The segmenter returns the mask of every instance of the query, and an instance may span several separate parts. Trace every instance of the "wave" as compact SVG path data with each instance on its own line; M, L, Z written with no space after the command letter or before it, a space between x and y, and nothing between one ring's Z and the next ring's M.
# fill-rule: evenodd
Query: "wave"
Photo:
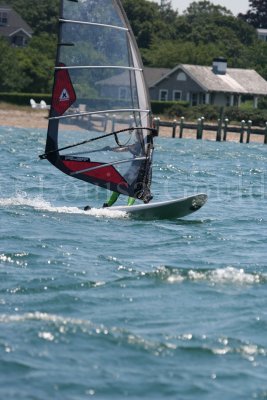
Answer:
M0 315L0 323L11 323L16 322L35 321L39 321L50 322L56 324L67 324L69 323L73 325L83 325L92 326L92 324L88 321L80 319L77 319L69 317L64 317L54 314L45 313L36 311L37 312L30 312L23 314L18 314L10 315L4 314Z
M199 282L207 282L213 284L236 284L240 285L263 284L267 282L267 275L263 273L246 271L242 268L237 268L230 266L224 268L212 269L194 269L178 268L167 266L156 267L153 271L140 271L132 265L130 266L122 265L124 264L117 259L112 257L107 257L106 260L115 262L118 266L117 269L120 271L125 271L130 274L130 279L134 276L138 277L138 279L147 278L159 280L170 284L181 283L190 281ZM123 277L120 279L129 279L129 275L127 277Z
M266 279L266 277L257 273L253 273L245 272L242 268L240 269L229 266L229 267L212 270L204 271L189 270L185 277L189 280L196 281L209 281L213 283L221 283L225 284L229 283L246 284L250 284L259 283ZM169 282L175 282L176 277L171 275L168 279Z
M26 261L29 254L25 252L20 252L22 253L0 253L0 263L5 263L14 264L18 266L27 266L27 261Z
M91 210L85 211L77 207L63 206L54 206L49 202L40 197L29 198L29 197L22 195L18 195L10 198L0 198L0 206L5 207L27 207L32 208L38 211L44 211L53 213L74 214L80 214L88 216L110 218L127 218L126 212L112 210L112 208L102 208L104 209L92 208Z
M153 273L157 276L161 278L169 283L174 283L186 281L204 281L209 282L213 284L254 284L265 283L267 280L265 274L247 272L241 268L240 269L230 266L224 268L204 270L206 269L199 269L195 270L191 269L178 269L166 267L162 267L158 269Z
M31 325L31 330L35 337L37 328L38 332L37 337L41 340L52 342L58 342L62 338L63 341L66 336L72 336L83 335L98 338L103 341L110 342L113 347L115 343L147 352L159 356L174 355L176 352L199 353L218 356L236 355L245 358L249 361L254 362L256 357L267 357L267 351L266 347L251 342L236 338L208 335L199 335L188 332L173 335L167 334L163 334L157 338L153 338L149 335L139 334L130 331L120 327L109 327L102 324L95 324L88 320L68 317L36 311L22 314L16 314L12 315L0 314L0 325L9 325L29 323L38 325ZM27 330L29 333L29 327L27 324Z
M95 281L91 280L72 283L68 282L61 284L50 282L48 283L50 291L86 290L98 287L105 287L116 282L139 280L149 280L157 283L180 284L190 282L196 282L214 285L264 285L267 281L267 277L266 273L260 272L251 272L244 269L228 266L224 268L210 269L194 269L178 268L167 266L162 266L149 270L145 270L134 263L127 264L122 260L116 257L110 256L99 255L99 259L107 263L111 263L120 275L114 279L116 280L111 279ZM0 265L9 264L19 267L27 267L30 254L22 252L20 253L0 253ZM16 290L22 293L32 293L40 290L35 281L30 281L28 287L20 287Z

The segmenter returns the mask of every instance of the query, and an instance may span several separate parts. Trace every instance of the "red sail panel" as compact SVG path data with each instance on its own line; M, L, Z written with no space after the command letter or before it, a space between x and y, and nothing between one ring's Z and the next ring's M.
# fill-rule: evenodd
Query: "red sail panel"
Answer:
M111 165L104 167L83 172L84 175L88 176L101 181L108 182L118 185L127 186L128 188L128 184L115 168ZM103 163L95 162L80 161L66 160L62 160L63 164L71 171L69 172L75 172L83 170L88 168L92 168L103 165Z
M52 103L52 107L59 115L63 115L66 110L76 101L76 96L69 74L68 70L65 69L61 70L57 70L55 74L55 80L53 92ZM62 62L59 66L65 66Z

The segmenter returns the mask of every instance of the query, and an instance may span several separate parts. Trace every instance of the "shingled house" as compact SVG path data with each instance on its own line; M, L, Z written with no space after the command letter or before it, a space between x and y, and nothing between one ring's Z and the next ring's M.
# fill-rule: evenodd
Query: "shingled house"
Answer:
M222 106L239 106L242 100L242 96L253 98L254 102L254 108L257 108L259 96L267 96L267 83L255 70L231 68L227 68L227 63L225 59L219 58L214 60L212 66L202 66L183 64L178 65L174 69L160 68L144 68L144 74L147 85L149 89L151 100L160 101L188 101L192 106L204 104L208 104ZM102 96L109 97L115 97L121 100L130 100L130 91L128 85L129 79L128 72L124 72L96 83Z
M154 68L145 68L145 74L150 93L151 100L170 101L176 101L181 100L188 101L191 105L208 104L223 106L239 106L243 96L251 96L254 101L254 107L257 108L258 100L259 96L267 96L267 83L255 70L231 68L227 68L227 61L221 57L213 60L212 66L204 66L181 64L172 69L167 71L157 79L153 79L155 76Z
M16 46L23 47L21 46L26 46L28 42L32 36L33 31L29 26L20 16L17 12L7 5L0 5L0 35L8 40L11 45Z
M267 29L257 29L258 38L264 41L267 41Z

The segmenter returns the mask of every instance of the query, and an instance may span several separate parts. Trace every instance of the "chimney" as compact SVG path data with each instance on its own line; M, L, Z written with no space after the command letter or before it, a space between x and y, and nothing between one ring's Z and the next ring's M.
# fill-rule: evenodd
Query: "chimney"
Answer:
M212 69L213 73L220 75L224 75L226 74L227 66L227 61L226 59L222 57L218 57L213 59Z

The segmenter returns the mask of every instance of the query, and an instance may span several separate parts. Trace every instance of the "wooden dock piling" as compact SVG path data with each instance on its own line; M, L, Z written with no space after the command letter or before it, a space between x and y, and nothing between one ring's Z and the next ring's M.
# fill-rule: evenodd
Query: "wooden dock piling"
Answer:
M244 144L245 136L246 134L246 143L250 143L252 135L259 135L263 137L263 143L267 145L267 121L264 128L257 127L253 127L253 122L249 119L246 123L243 119L238 127L238 125L233 126L229 124L229 120L226 118L222 118L218 119L217 124L205 123L205 118L201 117L197 119L196 123L188 123L184 121L184 117L181 117L179 122L175 119L172 121L161 121L160 118L154 118L154 126L160 136L160 127L171 128L171 137L176 139L177 127L179 130L179 138L183 138L187 130L193 131L197 132L195 136L197 140L202 140L205 132L214 132L216 141L227 140L228 133L236 133L239 137L239 142Z

